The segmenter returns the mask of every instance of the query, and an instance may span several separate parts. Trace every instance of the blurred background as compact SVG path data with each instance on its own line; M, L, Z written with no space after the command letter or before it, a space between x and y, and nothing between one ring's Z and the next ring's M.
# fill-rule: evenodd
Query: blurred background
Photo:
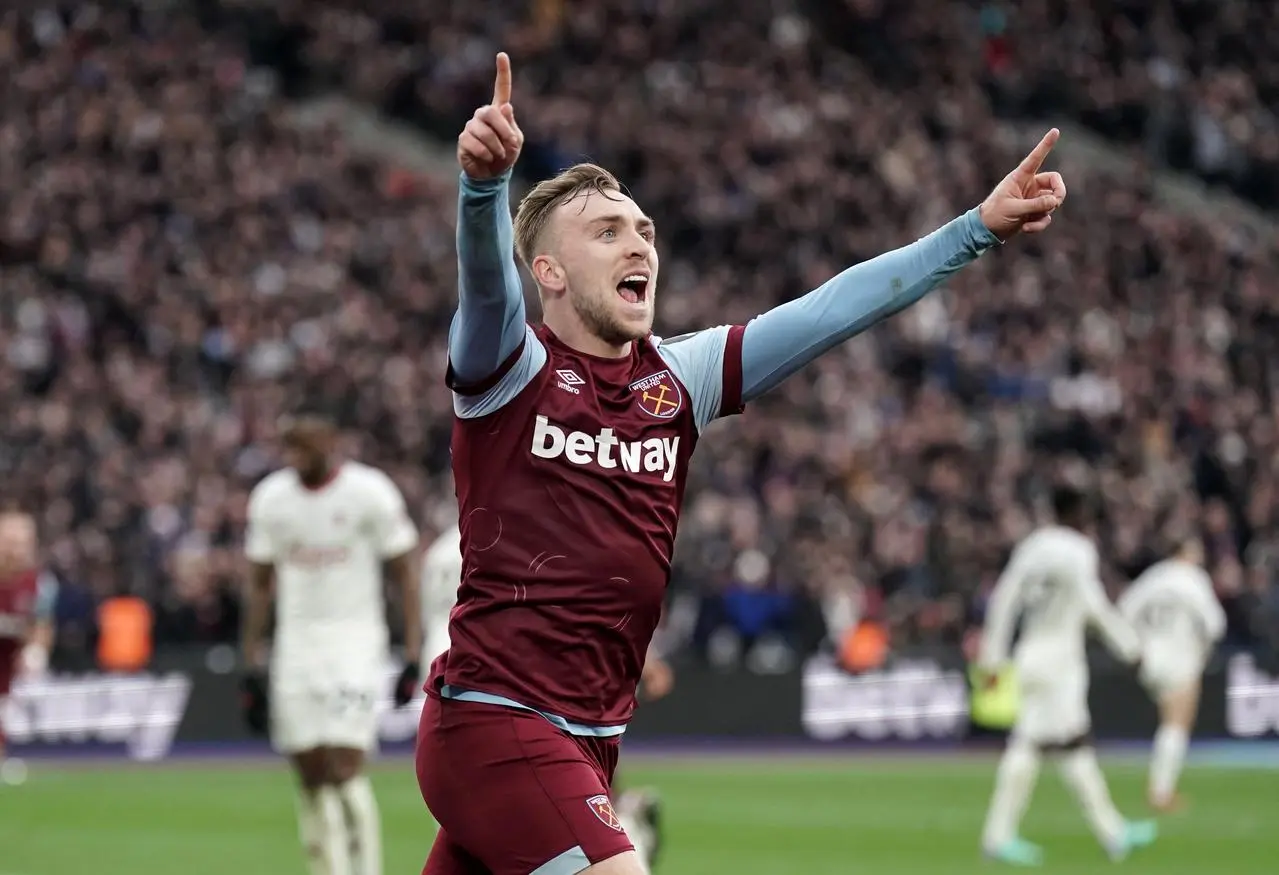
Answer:
M516 104L528 143L516 174L519 189L584 156L613 168L663 228L662 334L739 321L805 292L842 268L919 237L976 203L1051 123L1064 131L1052 166L1066 174L1071 199L1049 233L987 256L919 305L832 353L699 444L660 644L677 668L674 694L639 711L634 746L716 738L716 746L952 742L973 736L964 667L990 589L1011 546L1044 517L1048 486L1065 478L1104 498L1099 548L1112 595L1186 533L1200 531L1230 628L1205 684L1201 735L1252 739L1279 733L1279 685L1270 675L1279 641L1279 279L1279 4L1249 0L364 0L163 0L90 4L8 0L0 17L0 491L38 515L44 562L61 582L52 672L19 684L5 724L17 750L159 759L183 750L246 749L233 694L247 490L278 464L273 423L293 400L323 395L340 416L349 453L392 474L428 542L457 516L447 458L451 400L441 378L455 291L456 132L490 92L494 51L513 55ZM725 823L688 829L694 862L672 849L669 872L727 871L724 847L746 848L763 871L799 871L770 852L812 840L796 815L752 849L722 838L787 797L825 800L819 778L765 791L755 809L719 812L724 787L656 766L693 822L715 810ZM1154 711L1130 677L1098 656L1093 693L1099 735L1147 739ZM405 806L387 853L419 866L431 831L406 770L388 772ZM927 774L960 774L948 812L984 806L987 772L950 758ZM70 872L77 844L49 839L28 845L20 875ZM870 812L829 801L867 861L899 860L855 828ZM907 819L924 774L914 760L885 785ZM977 846L964 814L928 827L964 849ZM387 750L410 743L415 715L387 713ZM284 796L278 859L300 872ZM1251 792L1234 773L1205 772L1224 800ZM119 843L108 872L150 872ZM813 873L847 861L834 850L802 865ZM1158 869L1200 871L1195 849ZM16 814L0 789L0 836ZM1063 806L1059 835L1084 834ZM217 829L253 829L227 812Z

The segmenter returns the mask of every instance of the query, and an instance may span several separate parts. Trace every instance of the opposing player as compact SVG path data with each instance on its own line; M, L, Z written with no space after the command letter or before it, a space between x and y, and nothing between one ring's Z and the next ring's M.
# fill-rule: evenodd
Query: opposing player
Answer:
M456 524L443 532L426 551L422 565L420 602L422 614L421 623L424 632L421 665L429 665L449 648L449 616L456 603L458 590L462 579L461 533Z
M35 521L30 514L14 510L2 510L0 514L0 719L4 714L12 683L20 673L41 671L47 663L54 637L53 614L57 596L57 583L54 577L39 570ZM26 772L24 764L16 758L7 758L3 726L0 722L0 782L21 784Z
M424 639L422 663L427 666L449 648L448 622L462 579L461 535L459 527L453 526L441 534L426 551L423 564L421 598ZM662 844L661 798L649 787L614 792L616 811L623 830L633 843L638 854L651 869L655 862ZM646 700L655 700L666 696L673 685L673 674L669 665L650 648L643 670L641 689Z
M1039 171L1058 134L1052 130L981 205L911 245L849 269L809 294L742 325L725 325L665 340L651 334L659 274L656 225L602 167L581 164L537 185L523 200L512 228L508 180L523 143L511 100L511 65L499 54L493 102L477 111L460 136L459 306L450 330L448 382L454 393L453 467L459 498L464 577L450 625L451 648L432 665L418 738L417 771L423 797L441 826L425 872L507 875L637 875L645 870L609 799L610 783L653 631L661 614L690 456L702 430L718 417L731 415L818 356L919 298L1003 238L1046 229L1066 192L1059 174ZM530 272L541 300L543 323L528 325L514 250Z
M269 731L275 748L290 758L300 784L299 815L301 839L314 875L382 875L380 817L370 783L363 773L366 754L375 747L379 707L389 692L383 687L388 645L383 588L383 573L403 593L407 663L393 693L397 706L409 702L418 685L421 637L414 561L418 536L398 489L384 472L357 462L336 460L334 424L320 414L305 413L282 422L281 434L288 467L267 476L250 494L245 550L250 563L242 641L246 672L242 681L246 721L254 732ZM263 673L263 642L274 593L276 622L268 677Z
M1119 859L1156 839L1154 823L1125 821L1113 804L1093 746L1088 699L1089 675L1085 647L1088 627L1096 627L1111 650L1129 664L1140 661L1140 641L1108 599L1098 577L1098 554L1086 532L1090 522L1086 496L1070 487L1055 490L1053 502L1057 525L1036 529L1016 547L991 596L977 665L993 674L1007 660L1016 622L1021 620L1021 633L1013 654L1021 690L1019 714L999 766L982 840L986 855L1017 866L1042 863L1042 850L1019 836L1019 823L1034 789L1043 755L1057 755L1062 777L1077 798L1094 833L1112 858Z
M1189 739L1197 714L1202 673L1213 647L1226 631L1226 616L1214 593L1210 577L1203 568L1204 550L1198 538L1187 538L1172 557L1151 567L1135 580L1118 601L1119 610L1137 631L1143 642L1141 679L1158 706L1161 721L1155 736L1149 777L1148 798L1151 807L1160 812L1173 810L1181 804L1176 790Z

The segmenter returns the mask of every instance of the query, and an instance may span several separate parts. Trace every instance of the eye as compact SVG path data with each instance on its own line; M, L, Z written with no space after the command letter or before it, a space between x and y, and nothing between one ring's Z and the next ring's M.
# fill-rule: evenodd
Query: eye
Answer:
M655 232L651 229L646 229L641 232L642 238L651 243L655 238Z
M606 239L611 239L616 236L616 231L612 228L606 228L601 231L599 236Z

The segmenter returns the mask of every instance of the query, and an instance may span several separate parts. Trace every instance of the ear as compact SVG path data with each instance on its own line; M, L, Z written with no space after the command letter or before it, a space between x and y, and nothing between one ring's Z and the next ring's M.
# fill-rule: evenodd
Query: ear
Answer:
M562 266L556 259L551 256L543 254L535 257L530 267L534 279L537 284L544 292L556 294L561 293L566 289L566 276Z

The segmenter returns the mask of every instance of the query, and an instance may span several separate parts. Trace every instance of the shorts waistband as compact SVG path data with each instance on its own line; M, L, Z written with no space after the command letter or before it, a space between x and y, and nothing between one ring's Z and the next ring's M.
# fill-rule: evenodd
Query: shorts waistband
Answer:
M479 691L459 689L446 684L439 688L440 698L495 705L536 713L561 730L571 735L604 738L620 736L627 730L627 724L607 726L598 726L576 723L558 715L529 706L504 696Z

